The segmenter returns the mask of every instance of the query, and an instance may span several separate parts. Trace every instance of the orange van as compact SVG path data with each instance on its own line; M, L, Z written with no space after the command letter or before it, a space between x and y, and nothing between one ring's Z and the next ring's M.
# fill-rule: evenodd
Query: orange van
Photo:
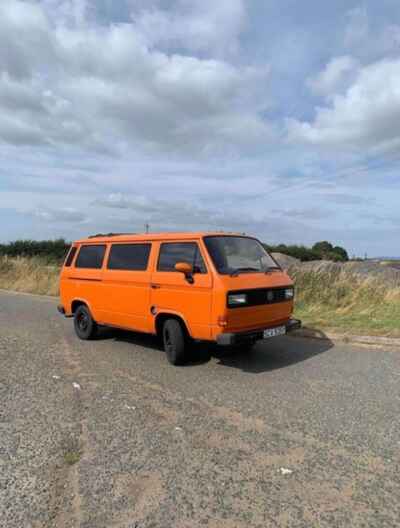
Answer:
M94 336L99 325L114 327L159 335L162 339L168 360L175 365L185 361L190 340L200 340L249 348L258 340L281 335L301 326L301 322L292 318L294 294L293 282L255 237L217 232L213 233L181 233L97 235L73 243L64 263L60 277L60 304L57 309L67 317L73 317L76 334L80 339L89 339Z

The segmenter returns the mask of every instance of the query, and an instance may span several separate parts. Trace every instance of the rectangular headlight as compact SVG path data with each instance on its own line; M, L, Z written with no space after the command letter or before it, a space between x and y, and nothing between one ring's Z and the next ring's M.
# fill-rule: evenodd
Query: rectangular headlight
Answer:
M229 294L228 297L228 306L236 306L245 305L247 302L247 295L245 294Z
M288 300L292 300L294 297L294 289L292 288L286 288L285 291L285 299Z

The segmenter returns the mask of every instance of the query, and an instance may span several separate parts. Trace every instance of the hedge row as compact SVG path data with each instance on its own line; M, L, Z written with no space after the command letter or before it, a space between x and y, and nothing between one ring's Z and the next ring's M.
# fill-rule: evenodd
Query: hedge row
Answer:
M37 256L45 258L47 260L57 262L62 262L65 257L70 245L70 244L61 238L56 240L46 240L42 241L28 240L19 240L5 244L0 244L0 256L19 257L17 256L32 257Z

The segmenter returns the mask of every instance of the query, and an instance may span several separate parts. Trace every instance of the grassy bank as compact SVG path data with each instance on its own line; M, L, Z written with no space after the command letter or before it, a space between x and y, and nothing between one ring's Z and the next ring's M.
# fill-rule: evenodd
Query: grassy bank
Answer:
M289 271L296 282L296 316L302 319L305 325L316 329L346 332L354 334L400 336L400 288L388 287L379 279L358 278L354 276L333 272L323 272L305 271L298 268ZM41 258L16 258L0 257L0 288L36 294L57 295L59 267Z
M29 293L48 295L58 295L58 281L59 267L53 264L49 264L48 260L37 257L28 258L24 257L18 257L14 258L6 257L0 257L0 288Z
M298 269L290 272L296 283L296 314L306 325L315 329L337 331L355 334L374 335L383 335L395 337L400 337L400 288L388 287L379 279L363 278L342 274L325 272L319 273Z

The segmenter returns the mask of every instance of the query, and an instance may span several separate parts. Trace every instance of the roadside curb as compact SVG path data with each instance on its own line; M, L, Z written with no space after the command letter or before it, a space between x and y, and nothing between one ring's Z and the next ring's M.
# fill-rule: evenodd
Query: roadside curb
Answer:
M298 330L295 330L290 334L296 337L300 337L312 339L327 340L340 343L349 343L381 347L385 346L386 347L396 348L400 349L400 338L395 338L376 336L363 336L344 334L325 332L305 327Z

